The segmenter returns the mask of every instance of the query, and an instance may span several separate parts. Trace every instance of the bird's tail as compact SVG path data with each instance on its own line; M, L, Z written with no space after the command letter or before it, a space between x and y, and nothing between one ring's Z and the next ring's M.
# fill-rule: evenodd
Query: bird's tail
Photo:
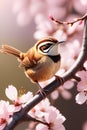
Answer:
M21 51L11 46L7 45L3 45L2 44L1 49L0 51L5 54L11 54L19 58L20 58L20 55Z

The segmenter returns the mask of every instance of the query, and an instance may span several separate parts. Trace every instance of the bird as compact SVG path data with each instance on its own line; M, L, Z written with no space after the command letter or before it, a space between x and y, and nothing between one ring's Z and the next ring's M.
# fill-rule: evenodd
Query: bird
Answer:
M59 42L56 38L50 37L46 37L44 38L43 38L37 41L35 45L32 47L26 52L25 53L9 45L5 44L1 46L1 48L0 52L6 54L10 54L16 56L20 64L19 63L19 67L20 67L24 68L24 72L27 77L31 80L31 82L39 84L39 82L43 82L53 77L54 76L56 77L55 73L59 70L61 61L61 56L58 49L59 48L59 44L64 42L65 41L61 41ZM39 89L40 87L41 91L43 91L41 87L39 85Z

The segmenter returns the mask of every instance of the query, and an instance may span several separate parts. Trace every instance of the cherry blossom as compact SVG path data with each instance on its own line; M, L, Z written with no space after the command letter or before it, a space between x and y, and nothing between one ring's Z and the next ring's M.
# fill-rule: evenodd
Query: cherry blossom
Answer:
M26 94L20 95L18 97L18 92L16 88L12 85L9 85L7 89L6 87L5 93L8 98L12 101L13 101L15 108L14 112L20 111L20 109L26 105L31 99L33 97L32 92L27 92Z
M50 103L48 99L47 98L42 101L37 105L30 111L29 112L28 114L32 116L32 117L36 117L39 118L43 117L44 113L49 109L50 105Z
M0 103L0 130L3 130L6 125L9 121L10 120L10 116L12 116L14 111L14 109L13 105L9 105L9 102L8 102L1 100Z
M77 86L77 90L80 92L76 95L76 99L75 97L77 103L80 104L82 104L86 102L87 100L87 71L81 71L76 74L82 79L80 80L82 81L78 82Z
M40 129L41 130L50 130L48 129L55 130L60 129L61 130L65 130L65 126L64 128L63 124L65 120L65 117L63 116L62 115L56 108L52 107L51 106L47 112L46 110L46 113L44 115L44 120L48 125L39 124L36 126L36 130Z
M78 82L77 86L77 90L80 91L85 91L83 90L87 89L87 71L86 71L82 70L84 71L79 71L77 74L78 77L82 79L80 80L82 81Z
M75 100L76 98L76 103L81 104L85 103L87 100L87 90L82 92L81 92L77 94Z
M46 130L51 129L55 130L60 128L60 130L65 130L65 126L64 128L63 123L65 121L65 117L61 114L59 110L52 106L51 105L48 99L47 98L42 101L31 110L30 110L28 114L36 119L38 119L43 122L47 124L48 125L44 125L40 123L36 126L36 130L39 129L41 130L46 129Z

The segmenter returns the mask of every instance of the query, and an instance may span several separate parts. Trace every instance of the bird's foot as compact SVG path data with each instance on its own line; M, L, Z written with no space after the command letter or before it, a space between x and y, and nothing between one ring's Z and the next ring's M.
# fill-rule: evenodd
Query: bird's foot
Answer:
M46 94L48 90L43 90L45 89L41 87L39 83L38 82L39 91L38 89L37 94L40 93L44 99L45 97L46 99L46 95L48 94Z
M62 77L55 75L54 75L56 80L59 80L61 83L62 86L64 83L64 79Z

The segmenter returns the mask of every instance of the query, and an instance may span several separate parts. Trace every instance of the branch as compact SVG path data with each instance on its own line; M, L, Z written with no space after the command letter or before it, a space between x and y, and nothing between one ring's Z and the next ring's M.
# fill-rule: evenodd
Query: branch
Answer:
M87 19L87 12L85 15L79 18L75 18L74 20L70 22L65 22L67 21L64 22L57 20L52 16L50 16L50 18L54 23L59 24L66 25L70 25L68 24L72 25L77 22L79 21L83 21L83 20Z
M82 46L81 51L76 61L73 65L68 71L64 73L62 77L64 80L65 81L69 80L69 79L73 78L73 75L74 77L76 73L83 65L83 64L87 58L87 16L85 19L84 33L83 38L83 42ZM42 97L41 93L39 93L33 97L31 101L32 102L27 103L29 104L23 108L22 109L21 111L14 114L13 119L5 128L4 130L11 130L15 128L15 126L23 120L24 115L26 115L29 110L30 110L41 101L43 100L43 95ZM44 89L45 94L46 92L45 97L46 97L58 87L62 84L61 83L60 80L54 80L51 84L47 85Z

